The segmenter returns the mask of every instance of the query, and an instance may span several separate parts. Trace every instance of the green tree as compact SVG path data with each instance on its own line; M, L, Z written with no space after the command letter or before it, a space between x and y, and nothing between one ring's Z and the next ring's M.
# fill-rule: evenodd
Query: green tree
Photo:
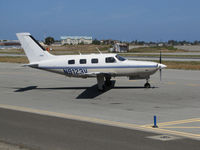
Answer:
M195 40L193 43L193 45L199 45L200 43L200 41Z
M100 45L100 41L96 39L95 38L92 42L92 44L96 45Z
M168 40L168 44L174 46L174 45L178 45L178 41L174 40Z
M54 38L52 37L48 37L46 38L45 39L45 44L50 45L54 43Z

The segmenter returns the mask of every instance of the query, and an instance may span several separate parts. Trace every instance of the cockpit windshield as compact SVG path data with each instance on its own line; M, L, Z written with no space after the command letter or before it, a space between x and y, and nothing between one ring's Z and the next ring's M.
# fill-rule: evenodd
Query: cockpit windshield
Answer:
M125 61L127 59L121 56L117 55L116 55L115 57L120 61Z

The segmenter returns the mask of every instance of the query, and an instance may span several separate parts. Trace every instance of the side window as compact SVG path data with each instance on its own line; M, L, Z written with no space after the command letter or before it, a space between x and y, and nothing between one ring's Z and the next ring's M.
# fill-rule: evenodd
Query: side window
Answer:
M75 60L68 60L68 64L75 64Z
M105 60L106 63L114 63L116 61L114 57L106 57Z
M92 60L91 58L91 63L98 63L98 59L97 58L93 58Z
M86 64L86 59L80 59L79 63L80 61L80 64Z

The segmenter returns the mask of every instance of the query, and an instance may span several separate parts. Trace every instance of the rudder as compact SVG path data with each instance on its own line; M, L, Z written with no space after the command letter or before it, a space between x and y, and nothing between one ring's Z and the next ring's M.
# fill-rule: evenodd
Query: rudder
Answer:
M30 33L18 33L16 34L18 39L19 39L21 45L25 52L26 56L27 56L30 63L36 62L44 60L50 59L54 56L52 55L48 52L32 37Z

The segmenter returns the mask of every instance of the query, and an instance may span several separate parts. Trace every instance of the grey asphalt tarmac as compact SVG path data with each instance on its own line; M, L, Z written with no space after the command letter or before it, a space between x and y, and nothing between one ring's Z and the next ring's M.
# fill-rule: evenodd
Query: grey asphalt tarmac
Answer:
M0 139L15 144L19 144L23 146L31 149L50 150L111 150L149 150L167 150L171 149L182 150L199 150L200 142L195 140L187 139L179 139L168 141L164 141L157 140L146 138L152 136L156 136L156 134L134 130L132 130L114 127L102 125L79 121L39 115L28 113L4 109L0 109Z
M170 141L170 145L172 150L174 148L176 141L187 144L195 149L196 143L200 145L199 139L200 135L200 91L200 71L168 70L163 70L162 82L159 81L159 72L152 76L150 82L153 88L147 89L143 88L145 80L135 81L129 81L128 78L116 78L115 87L103 93L96 91L96 79L85 79L67 78L60 75L50 73L26 67L21 67L23 64L0 63L0 109L4 106L15 107L19 110L32 109L39 114L43 111L47 111L50 116L55 116L56 113L61 113L60 117L67 115L64 120L71 122L67 118L72 115L81 117L71 117L72 120L85 120L88 122L96 122L95 126L109 128L109 130L115 129L114 131L123 129L114 126L123 126L124 130L128 131L133 131L134 136L130 138L122 137L132 143L135 140L142 145L149 147L148 140L153 141L147 138L143 138L147 136L167 134L175 136L182 137L182 139L174 140L175 144ZM34 128L35 124L27 124L20 120L18 121L14 118L20 118L14 115L8 115L9 111L2 111L0 115L4 114L1 118L0 128L5 129L4 134L0 134L0 138L11 141L19 140L24 141L29 144L37 144L29 141L29 138L21 138L26 133L31 138L37 139L40 131L42 136L45 132L48 140L55 136L55 139L59 139L63 142L64 136L59 137L58 133L63 134L60 130L50 134L47 133L61 128L62 124L54 118L51 122L46 121L48 117L44 116L41 118L46 118L45 122L49 126L54 125L49 131L42 131L42 127L45 123L38 125L38 131ZM109 137L108 148L111 144L115 145L115 141L121 141L115 138L124 132L114 133L109 136L104 134L102 130L96 129L101 133L95 133L95 135L100 134L102 139ZM94 133L88 131L86 126L91 123L86 123L85 130L89 133L82 133L81 130L71 130L78 133L80 137L89 136ZM157 114L159 128L152 130L153 116ZM20 113L21 119L30 123L32 119L25 118L27 113ZM47 145L53 145L52 140L49 140L52 142L42 141ZM6 120L5 116L9 116L10 121ZM12 140L13 133L17 136ZM70 141L76 146L75 140ZM20 136L20 132L25 133ZM142 138L137 140L137 136ZM155 150L156 145L152 146ZM35 116L33 113L29 116ZM109 124L108 121L114 121ZM112 127L104 126L111 125ZM128 130L129 127L133 130ZM7 132L10 130L14 132ZM163 147L158 149L165 147L165 142ZM128 140L134 138L130 141ZM124 149L129 149L125 147Z

